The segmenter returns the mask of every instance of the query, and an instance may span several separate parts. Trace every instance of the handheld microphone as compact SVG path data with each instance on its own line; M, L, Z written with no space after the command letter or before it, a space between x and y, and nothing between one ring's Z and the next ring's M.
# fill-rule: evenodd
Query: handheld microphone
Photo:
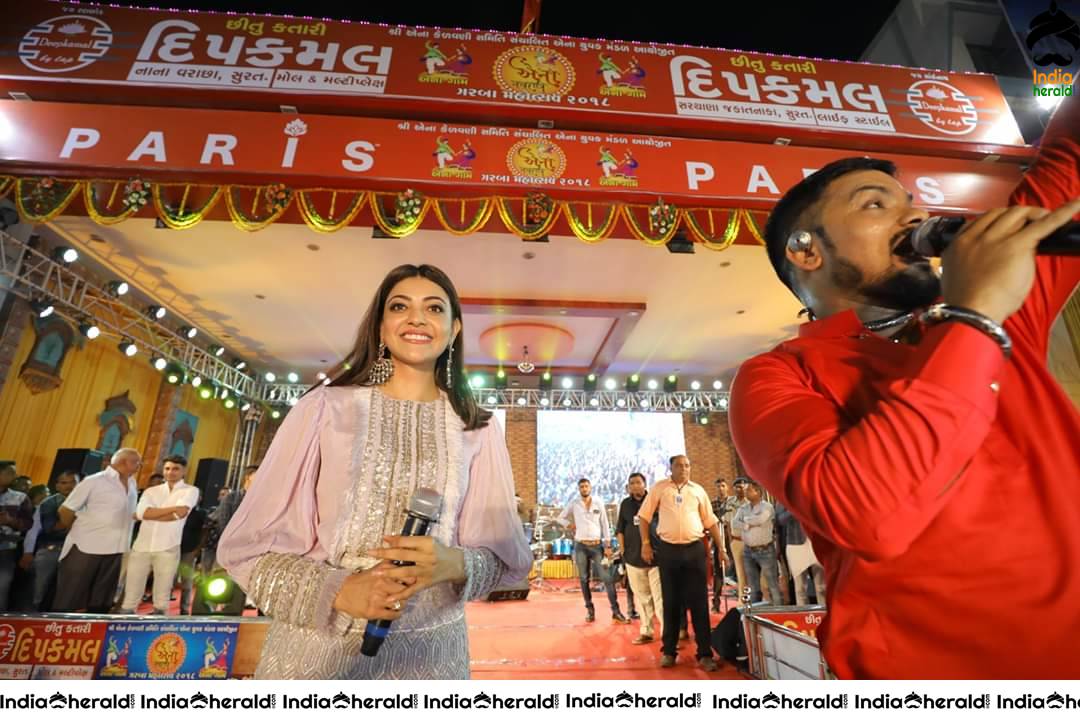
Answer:
M432 488L418 488L411 498L407 510L407 516L400 536L426 536L437 521L441 512L442 496ZM372 620L368 622L364 634L361 649L362 654L369 657L375 656L388 634L392 621L388 620ZM397 566L409 566L415 563L395 560L393 564Z
M954 216L937 216L924 221L912 232L910 243L916 253L925 257L939 257L954 239L966 222L965 218ZM1080 255L1080 223L1070 221L1039 242L1036 251L1038 255Z

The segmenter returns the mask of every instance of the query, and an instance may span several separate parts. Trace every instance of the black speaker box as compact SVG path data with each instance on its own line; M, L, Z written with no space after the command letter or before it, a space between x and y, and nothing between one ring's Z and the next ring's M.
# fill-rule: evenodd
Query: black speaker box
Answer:
M80 479L103 470L108 465L108 460L103 452L96 450L84 448L67 448L57 450L48 481L48 486L52 489L57 476L63 472L75 472L79 474Z
M223 459L205 458L199 461L194 483L200 490L200 507L207 509L218 506L218 496L221 489L226 486L229 466L229 462Z

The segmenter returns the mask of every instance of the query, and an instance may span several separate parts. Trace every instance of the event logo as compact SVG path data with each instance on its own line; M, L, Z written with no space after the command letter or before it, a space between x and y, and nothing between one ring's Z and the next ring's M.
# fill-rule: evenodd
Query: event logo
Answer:
M468 85L469 71L473 61L464 44L460 44L452 54L448 56L441 48L439 42L429 41L425 42L426 54L419 59L426 69L419 76L419 82L424 83L463 85Z
M941 133L952 135L963 135L971 133L977 126L978 118L976 109L970 98L952 85L940 80L921 80L911 85L907 92L907 102L915 116L925 125Z
M217 648L212 637L207 637L204 653L204 661L203 666L198 672L199 679L224 679L228 677L229 671L228 653L229 649L229 640L225 639L221 648Z
M446 136L440 136L437 140L435 150L432 154L438 166L432 170L432 177L468 179L472 179L472 163L476 157L476 153L472 146L470 141L466 140L459 150L455 150Z
M113 33L109 25L97 18L82 16L63 16L41 22L24 35L19 45L18 53L23 64L32 69L45 73L60 73L74 71L88 66L105 55L112 46Z
M110 637L107 648L102 669L98 675L103 678L127 678L129 672L128 667L131 648L131 638L126 638L122 648L118 645L115 637Z
M187 653L186 643L182 637L175 633L165 633L154 639L147 650L146 660L149 673L153 675L174 675L182 665Z
M617 159L609 147L602 145L599 149L600 159L597 163L603 174L599 182L601 186L638 187L638 180L636 174L639 164L629 149L624 150L621 159Z
M1056 2L1051 1L1049 9L1035 16L1029 24L1029 31L1025 41L1033 62L1040 67L1052 65L1068 67L1073 64L1076 52L1080 49L1080 25L1064 11L1059 9Z
M6 624L0 625L0 659L6 658L13 648L16 638L16 632L13 626Z
M510 170L516 177L544 181L554 180L561 177L566 167L566 157L562 149L548 140L540 138L521 140L512 146L507 155L507 164Z
M620 96L640 98L646 98L646 90L644 86L645 71L633 55L623 69L611 56L605 53L599 53L599 68L596 73L601 76L602 84L599 91L601 95L610 96Z
M571 63L562 54L548 48L539 46L524 46L504 51L495 61L493 69L494 79L504 91L534 95L564 95L572 89L575 79L575 71Z
M1033 96L1038 97L1063 98L1073 95L1074 76L1070 73L1063 72L1058 68L1049 73L1041 73L1033 70Z

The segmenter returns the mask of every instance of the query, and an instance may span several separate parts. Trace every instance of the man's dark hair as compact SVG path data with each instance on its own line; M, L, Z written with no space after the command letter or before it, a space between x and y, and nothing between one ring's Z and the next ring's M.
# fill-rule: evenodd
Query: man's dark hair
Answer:
M780 280L794 293L795 271L786 258L786 250L790 235L799 230L812 230L816 228L800 225L809 222L817 226L816 220L805 218L806 213L811 210L820 202L828 186L837 179L852 172L873 170L880 171L895 177L897 170L895 164L889 161L865 157L849 157L830 163L789 189L775 206L768 218L764 233L764 239L770 261Z
M37 496L42 495L49 495L49 488L45 485L35 485L30 488L28 496L32 502Z
M686 457L686 455L684 454L678 454L680 455L675 455L670 457L669 460L669 467L673 467L675 460L681 457Z
M582 478L578 480L577 485L580 487L583 483L587 483L591 485L590 479L586 478Z
M165 458L163 465L166 463L171 463L179 465L186 468L188 464L187 459L182 456L176 455L172 455Z
M629 475L628 482L634 478L637 477L641 479L643 483L648 483L643 473L638 472L634 472Z
M0 472L9 471L7 470L15 471L16 463L12 461L0 461Z

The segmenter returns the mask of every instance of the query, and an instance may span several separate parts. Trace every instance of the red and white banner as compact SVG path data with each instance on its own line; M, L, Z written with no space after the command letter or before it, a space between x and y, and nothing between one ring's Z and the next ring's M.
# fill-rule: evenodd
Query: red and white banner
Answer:
M1014 153L1023 141L996 80L991 76L666 45L468 30L398 27L292 18L133 9L38 1L16 2L6 9L0 49L0 90L27 92L36 100L73 100L127 104L137 97L141 103L269 108L285 102L313 112L376 111L383 116L433 117L476 122L560 121L562 126L738 139L814 138L829 145L932 153L945 142L949 153Z
M539 189L556 197L647 198L687 198L683 205L696 203L767 207L801 178L831 161L854 153L828 149L604 133L532 130L353 117L32 102L0 101L0 170L30 174L59 174L78 177L180 175L186 180L281 182L297 187L323 182L377 189L444 186L443 195L491 193L492 188L511 195ZM1021 175L1017 165L941 158L882 154L900 167L900 179L914 193L917 205L957 211L986 209L1004 200Z

